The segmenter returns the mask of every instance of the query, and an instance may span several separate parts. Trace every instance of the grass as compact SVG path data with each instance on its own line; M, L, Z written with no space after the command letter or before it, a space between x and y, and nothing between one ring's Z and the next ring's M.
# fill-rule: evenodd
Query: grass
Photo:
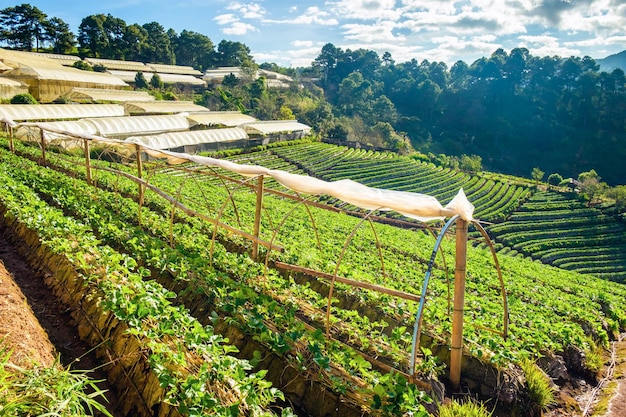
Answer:
M100 400L106 400L104 393L96 384L101 381L93 380L87 375L89 371L76 371L61 367L58 360L50 367L41 367L25 368L10 363L11 351L0 345L0 416L47 416L51 417L90 416L97 412L101 415L112 417Z
M439 408L439 417L489 417L493 415L483 404L472 401L459 402L453 401L444 405Z
M554 394L549 377L533 362L531 360L525 359L520 364L525 376L529 396L531 401L543 410L550 404L554 402L555 400Z

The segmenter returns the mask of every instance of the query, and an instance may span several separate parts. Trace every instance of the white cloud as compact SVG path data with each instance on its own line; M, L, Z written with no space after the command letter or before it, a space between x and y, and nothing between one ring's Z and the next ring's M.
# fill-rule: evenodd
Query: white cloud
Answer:
M238 19L232 14L223 14L215 17L213 20L215 20L218 25L225 25L233 23L238 21Z
M342 27L346 30L343 33L346 39L357 40L362 42L371 43L386 41L405 42L405 37L401 35L394 35L392 30L396 29L396 23L388 21L383 21L372 25L352 24L347 24Z
M266 13L265 9L260 5L256 3L247 3L247 4L235 2L226 7L228 10L232 10L238 12L242 18L249 19L261 19Z
M286 24L301 25L312 25L314 24L326 26L333 26L339 23L337 19L329 17L330 15L328 12L322 11L317 7L309 7L304 13L294 18L275 20L268 19L263 22L268 23Z
M250 32L258 31L258 29L252 25L242 22L238 21L234 22L228 27L223 28L222 31L224 34L231 35L235 35L240 36L245 35Z
M396 0L341 0L334 2L327 2L334 14L343 18L361 20L397 20L401 15L403 10L396 7Z

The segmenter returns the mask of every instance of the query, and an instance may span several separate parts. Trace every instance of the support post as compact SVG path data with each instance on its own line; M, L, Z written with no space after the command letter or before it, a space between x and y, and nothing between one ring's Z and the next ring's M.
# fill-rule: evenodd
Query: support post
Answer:
M9 147L11 152L14 153L15 153L14 142L14 131L13 126L8 126L9 136Z
M459 388L460 382L461 367L463 348L463 326L465 286L466 274L467 244L468 222L458 218L456 225L456 258L454 288L454 298L452 324L451 351L450 370L450 382L455 390Z
M86 176L86 180L89 185L92 185L92 174L90 160L90 142L88 139L84 139L84 154L85 158Z
M137 169L137 177L142 180L143 172L143 168L141 156L141 147L139 144L135 144L136 157ZM140 183L138 183L138 200L139 204L138 211L138 223L140 226L142 222L141 213L144 200L144 186Z
M264 180L264 175L259 175L257 179L256 194L256 201L254 223L254 227L253 234L257 239L259 238L262 207L263 202ZM259 246L258 241L253 241L252 252L252 258L258 261L258 250Z
M41 165L45 167L46 165L47 167L46 156L46 149L45 136L45 132L42 128L41 130L41 144L42 158Z

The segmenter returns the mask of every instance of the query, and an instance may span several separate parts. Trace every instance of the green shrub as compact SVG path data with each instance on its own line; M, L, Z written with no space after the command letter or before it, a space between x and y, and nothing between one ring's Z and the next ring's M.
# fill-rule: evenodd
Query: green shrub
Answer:
M163 93L163 100L173 101L177 101L179 100L175 93L174 93L170 91L167 91Z
M489 417L493 414L481 403L477 403L473 401L467 401L462 403L453 401L444 405L439 408L439 417Z
M550 403L554 402L554 395L549 377L533 362L531 360L525 359L519 364L524 373L529 396L531 401L542 409L546 408Z
M11 100L11 104L38 104L37 100L29 93L21 93L23 94L18 94L14 96Z
M75 68L86 71L94 71L94 69L91 65L86 62L82 60L77 60L79 61L75 61L72 66Z

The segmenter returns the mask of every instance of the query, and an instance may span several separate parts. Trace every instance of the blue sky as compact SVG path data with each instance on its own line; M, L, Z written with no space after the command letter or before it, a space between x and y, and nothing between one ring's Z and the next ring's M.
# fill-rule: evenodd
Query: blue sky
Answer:
M451 65L459 59L469 63L501 47L508 51L516 47L527 47L533 55L588 56L599 59L626 49L626 0L380 0L294 1L272 0L240 1L218 0L102 0L44 0L11 2L0 0L0 8L26 3L36 6L50 17L59 17L69 24L75 34L81 21L87 15L102 13L123 19L127 24L156 22L179 33L184 29L206 34L216 45L223 39L242 42L249 47L257 63L274 62L283 66L308 66L318 55L323 45L329 42L343 49L370 49L382 54L388 50L396 62L404 62L414 58L419 60L443 61Z

